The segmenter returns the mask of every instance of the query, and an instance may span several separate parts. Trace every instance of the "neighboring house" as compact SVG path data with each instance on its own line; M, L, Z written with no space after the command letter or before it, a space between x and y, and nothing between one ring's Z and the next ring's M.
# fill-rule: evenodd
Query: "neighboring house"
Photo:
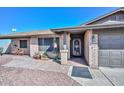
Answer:
M19 48L21 48L23 50L24 54L32 56L37 52L40 51L51 51L54 49L53 46L54 41L56 40L58 45L58 51L63 50L68 50L67 55L68 59L75 57L80 57L85 58L85 59L90 67L92 67L96 68L100 66L122 67L124 67L124 8L119 8L119 9L104 15L100 17L79 26L74 27L60 28L56 29L52 29L45 31L38 31L19 33L5 35L1 35L0 38L1 39L12 39L11 46L11 53L13 53Z

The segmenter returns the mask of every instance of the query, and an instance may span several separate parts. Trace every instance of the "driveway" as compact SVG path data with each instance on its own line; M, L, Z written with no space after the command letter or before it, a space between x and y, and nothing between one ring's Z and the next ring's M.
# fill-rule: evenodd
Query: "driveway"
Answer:
M116 68L104 67L100 67L100 69L101 71L112 84L112 85L117 86L124 86L124 68Z

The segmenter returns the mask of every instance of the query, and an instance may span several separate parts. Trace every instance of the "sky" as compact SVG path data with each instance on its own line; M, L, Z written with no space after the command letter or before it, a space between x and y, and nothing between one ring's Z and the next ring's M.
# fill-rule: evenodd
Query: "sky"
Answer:
M0 34L9 34L13 33L12 30L14 28L16 28L16 32L27 32L37 30L45 30L53 28L57 28L73 26L79 26L79 25L91 20L100 16L116 9L118 8L114 7L10 7L1 7L0 10ZM0 45L4 45L9 41L0 41Z

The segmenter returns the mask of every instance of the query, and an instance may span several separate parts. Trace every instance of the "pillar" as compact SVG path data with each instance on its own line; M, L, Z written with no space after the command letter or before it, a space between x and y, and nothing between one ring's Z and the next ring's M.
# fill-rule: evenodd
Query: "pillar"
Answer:
M98 68L98 35L97 34L93 34L93 32L94 31L90 30L89 37L89 66L92 68Z
M30 39L30 56L33 57L33 55L39 51L38 44L38 39L39 38L33 37L31 38Z
M68 50L60 50L61 56L61 64L67 64L68 60Z
M70 41L71 37L70 39L70 33L68 33L67 36L67 43L68 55L68 59L70 59Z

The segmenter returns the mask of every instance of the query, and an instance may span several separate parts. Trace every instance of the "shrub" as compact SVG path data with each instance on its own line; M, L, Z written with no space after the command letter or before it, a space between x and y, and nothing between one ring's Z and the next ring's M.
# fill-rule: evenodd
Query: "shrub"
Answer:
M38 59L42 58L41 57L41 54L39 53L35 53L33 56L33 58Z
M42 54L41 57L42 58L48 58L48 56L46 52Z

